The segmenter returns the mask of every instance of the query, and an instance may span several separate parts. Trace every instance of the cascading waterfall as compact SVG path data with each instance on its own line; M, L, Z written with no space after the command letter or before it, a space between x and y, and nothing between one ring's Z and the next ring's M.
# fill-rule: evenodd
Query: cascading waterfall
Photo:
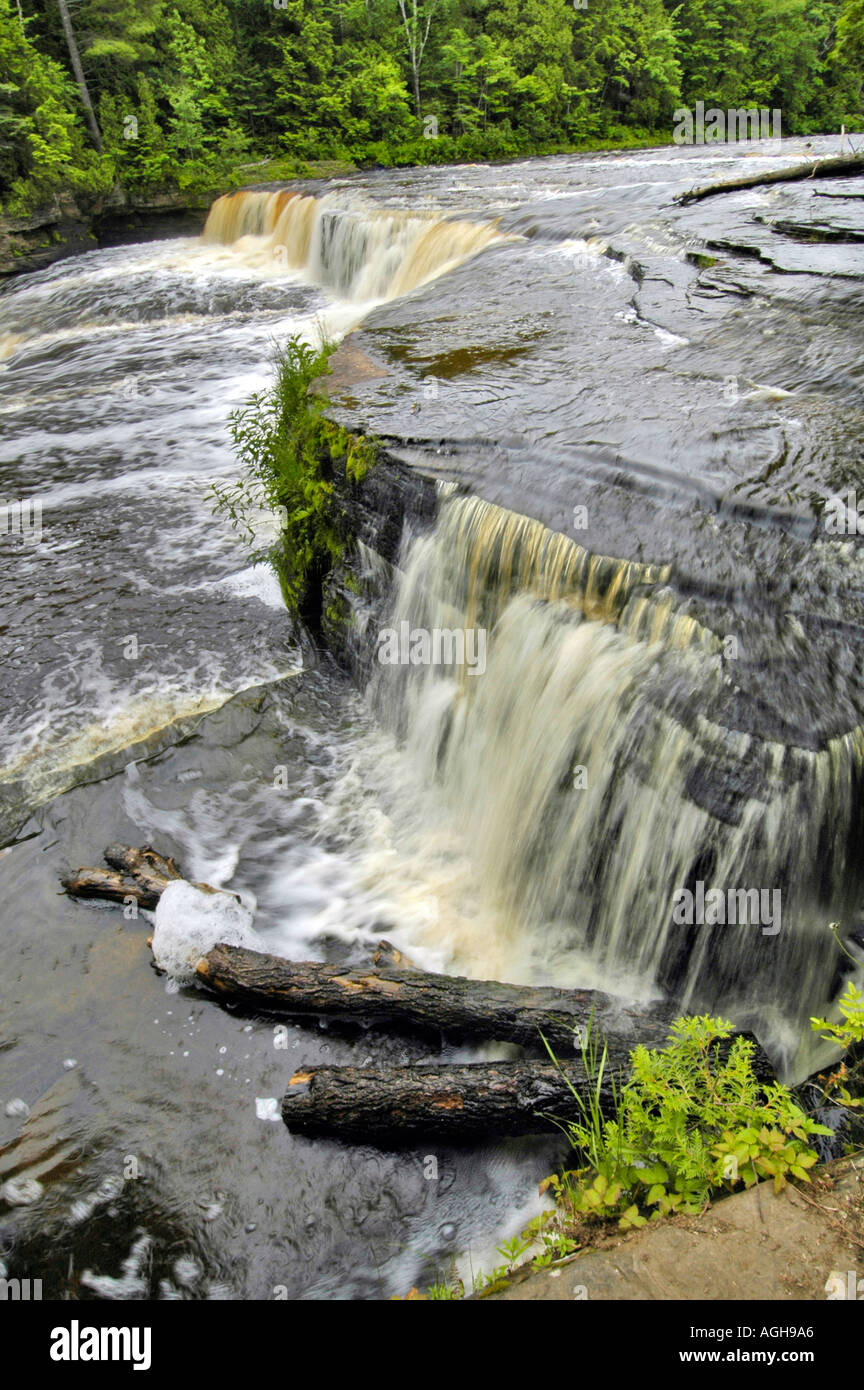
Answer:
M240 192L221 196L212 206L204 229L204 240L233 246L254 260L305 273L309 279L346 299L361 302L391 299L404 294L458 264L499 237L494 223L478 223L396 210L381 211L344 209L325 199L286 192Z
M665 570L594 555L537 523L474 498L449 497L432 532L413 541L407 553L390 623L412 630L486 628L488 640L485 672L431 665L377 665L371 697L429 779L438 780L505 931L533 962L534 976L555 979L557 966L574 952L599 965L608 988L635 976L670 994L684 1009L709 1008L755 1029L789 1077L807 1075L818 1053L807 1020L829 1003L852 964L838 950L827 926L856 907L861 896L853 834L860 806L864 737L857 729L817 753L764 742L711 721L711 705L728 679L718 638L685 613L667 588ZM698 891L759 890L779 910L779 921L714 924L679 924L673 911L678 890ZM735 788L731 814L714 815L706 788L715 782Z

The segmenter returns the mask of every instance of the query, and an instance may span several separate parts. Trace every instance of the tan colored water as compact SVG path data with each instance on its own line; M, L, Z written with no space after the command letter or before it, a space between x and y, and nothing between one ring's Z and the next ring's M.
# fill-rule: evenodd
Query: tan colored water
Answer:
M834 966L821 878L830 877L832 898L841 901L850 871L845 840L854 812L857 778L864 763L864 734L858 729L816 753L767 744L711 723L700 711L727 677L718 638L678 611L664 584L666 571L591 555L568 538L476 498L447 499L436 529L410 549L392 620L415 629L488 628L486 673L473 679L432 666L380 667L374 696L424 776L441 784L480 878L480 896L496 907L495 952L520 957L523 970L553 979L573 975L572 961L584 955L609 988L633 978L671 992L688 1008L711 1007L743 1021L757 1020L793 1069L816 1000L829 1000ZM675 894L700 880L709 889L780 892L781 923L680 926L672 918ZM739 795L737 824L720 819L693 798L694 780L709 784L729 767L755 765L763 774L758 793ZM476 956L478 941L469 922L470 939L453 948Z
M344 210L326 200L285 191L273 193L240 191L215 200L204 229L205 240L235 247L235 252L255 266L268 261L289 271L304 271L311 279L354 301L393 299L428 281L482 249L499 236L494 223L456 220L399 210Z

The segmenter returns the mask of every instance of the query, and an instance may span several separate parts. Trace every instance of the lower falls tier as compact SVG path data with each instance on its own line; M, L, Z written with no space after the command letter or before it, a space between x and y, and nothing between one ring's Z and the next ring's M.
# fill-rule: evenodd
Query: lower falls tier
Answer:
M669 570L590 554L572 540L502 508L442 489L436 523L406 542L392 571L361 546L360 574L379 586L390 576L386 606L358 607L370 697L382 721L396 733L419 774L442 793L472 859L483 896L495 904L502 927L532 960L537 977L555 979L556 963L573 954L590 960L610 990L625 993L635 980L673 998L683 1009L720 1013L757 1032L787 1077L804 1076L822 1059L808 1019L829 1007L854 965L829 928L837 920L848 930L861 898L859 843L864 732L856 728L813 751L723 726L724 699L736 675L722 638L686 612L669 584Z

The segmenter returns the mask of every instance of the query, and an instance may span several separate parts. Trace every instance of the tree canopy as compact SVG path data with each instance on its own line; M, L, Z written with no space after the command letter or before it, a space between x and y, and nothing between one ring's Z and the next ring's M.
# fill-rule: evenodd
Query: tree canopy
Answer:
M58 0L0 0L0 199L7 210L24 210L55 192L172 186L216 187L229 171L265 160L339 160L384 164L496 158L596 144L670 138L677 107L780 107L785 133L833 130L860 117L864 55L864 0L66 0L74 40L103 143L100 154L88 124Z

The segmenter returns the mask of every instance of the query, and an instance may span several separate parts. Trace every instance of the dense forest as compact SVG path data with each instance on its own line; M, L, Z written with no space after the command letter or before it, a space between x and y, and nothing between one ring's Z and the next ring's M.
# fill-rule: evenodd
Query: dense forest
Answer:
M256 167L302 171L304 161L341 160L384 165L496 158L597 144L671 139L674 109L704 101L708 106L781 108L785 133L809 133L861 122L864 0L468 0L0 0L0 201L8 212L23 212L63 190L82 197L112 188L204 188L263 177Z

